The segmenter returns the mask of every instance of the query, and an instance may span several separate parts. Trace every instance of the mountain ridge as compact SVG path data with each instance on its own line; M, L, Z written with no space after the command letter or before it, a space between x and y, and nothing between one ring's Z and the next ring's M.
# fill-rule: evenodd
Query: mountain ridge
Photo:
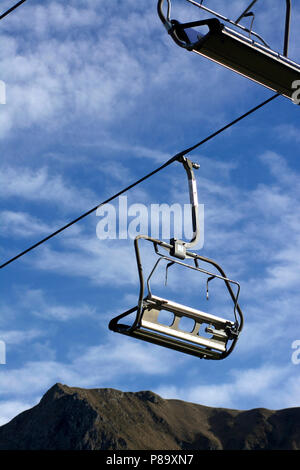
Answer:
M187 450L300 450L300 408L291 408L279 410L270 410L263 408L242 411L231 409L210 407L175 399L164 399L150 390L135 392L125 392L111 388L99 388L89 389L74 387L56 383L44 394L39 403L32 408L19 414L8 423L0 427L0 450Z

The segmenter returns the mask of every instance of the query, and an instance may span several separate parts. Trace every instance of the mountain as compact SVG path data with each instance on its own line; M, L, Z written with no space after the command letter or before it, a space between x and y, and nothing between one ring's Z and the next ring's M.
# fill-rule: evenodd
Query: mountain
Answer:
M124 392L113 389L84 389L55 384L42 398L36 406L23 412L6 424L0 427L0 450L201 450L218 449L222 450L245 449L300 450L300 408L293 408L277 411L262 409L256 409L245 411L208 407L173 399L167 400L150 391Z

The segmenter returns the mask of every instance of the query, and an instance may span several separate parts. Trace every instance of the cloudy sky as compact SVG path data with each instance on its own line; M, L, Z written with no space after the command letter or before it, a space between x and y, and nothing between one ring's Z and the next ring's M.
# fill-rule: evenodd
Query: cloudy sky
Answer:
M293 347L300 338L299 306L300 236L300 165L298 160L300 109L284 97L278 99L190 155L201 167L196 174L200 203L204 205L204 244L199 254L212 258L222 266L228 276L241 284L240 304L245 316L245 326L235 351L228 359L218 362L204 361L109 332L108 323L112 317L136 305L138 294L138 283L132 238L98 240L96 230L102 215L94 213L39 248L1 270L0 323L0 340L6 343L6 364L0 365L0 424L4 424L18 413L36 404L44 393L56 382L79 387L108 387L127 391L152 390L167 398L177 398L206 405L242 409L261 407L276 409L299 406L300 366L292 362ZM0 105L0 238L1 264L34 243L154 169L176 153L200 140L272 95L270 91L196 55L179 48L171 41L157 16L155 0L67 0L30 0L0 23L0 79L6 83L6 105ZM186 176L179 164L174 164L128 193L128 205L188 204ZM175 275L168 280L171 295L179 292L187 305L204 305L207 311L222 315L223 298L211 288L211 299L207 304L203 277ZM255 28L275 50L282 51L285 2L266 0L257 3ZM206 0L207 5L235 20L250 2L244 1ZM300 62L300 52L297 29L300 19L300 6L294 2L289 58ZM180 20L197 20L202 13L184 0L173 0L173 17ZM11 0L1 0L1 12L12 6ZM164 285L163 273L154 286ZM113 206L118 216L119 201ZM128 213L128 223L134 219Z

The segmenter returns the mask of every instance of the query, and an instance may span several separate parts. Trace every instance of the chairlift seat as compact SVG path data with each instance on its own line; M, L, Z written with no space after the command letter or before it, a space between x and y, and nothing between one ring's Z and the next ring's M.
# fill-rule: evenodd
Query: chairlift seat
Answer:
M194 44L191 50L225 67L282 95L290 99L295 91L292 85L296 80L300 80L300 65L286 57L259 43L223 25L219 22L221 28L214 28L204 35L192 28L185 29L184 32L190 43Z
M141 328L155 331L159 333L170 335L185 341L189 341L207 348L215 349L216 351L225 352L226 348L226 344L229 339L225 329L229 327L234 327L234 323L224 319L199 310L188 307L175 302L171 301L153 295L149 298L146 298L143 312L141 320ZM170 326L160 323L159 315L162 310L168 311L174 314L174 318ZM192 331L187 332L181 328L181 320L184 316L194 320L194 325ZM212 334L212 338L201 336L200 329L203 324L207 326L206 332Z
M170 19L171 0L167 0L168 6L167 18L163 12L163 6L164 0L158 0L158 15L175 43L186 50L195 52L249 79L290 99L298 105L298 92L300 76L300 65L288 58L288 52L290 25L291 1L287 0L284 48L283 55L275 51L255 32L244 27L239 22L247 13L251 5L247 8L237 21L233 21L204 6L203 2L198 3L193 0L188 1L203 10L213 15L211 18L184 23ZM243 31L243 34L225 25L224 21ZM208 27L209 31L204 33L203 27ZM244 34L246 31L249 35Z
M211 359L218 359L225 355L227 351L226 347L229 340L233 340L232 333L235 326L233 322L223 318L151 294L146 297L143 302L139 320L133 327L118 323L118 320L131 313L138 310L138 306L130 310L111 321L110 328L114 331L153 343L158 345L163 346L202 358ZM175 315L169 325L160 320L160 312L164 310L170 312ZM191 318L194 322L193 327L188 331L181 327L181 318Z

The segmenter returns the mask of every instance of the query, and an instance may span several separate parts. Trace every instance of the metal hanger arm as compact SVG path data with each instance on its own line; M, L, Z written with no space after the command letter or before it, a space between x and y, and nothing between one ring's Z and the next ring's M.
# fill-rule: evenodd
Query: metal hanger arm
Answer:
M287 58L289 46L290 30L291 12L291 0L286 0L286 15L285 28L284 47L284 51L283 53Z

